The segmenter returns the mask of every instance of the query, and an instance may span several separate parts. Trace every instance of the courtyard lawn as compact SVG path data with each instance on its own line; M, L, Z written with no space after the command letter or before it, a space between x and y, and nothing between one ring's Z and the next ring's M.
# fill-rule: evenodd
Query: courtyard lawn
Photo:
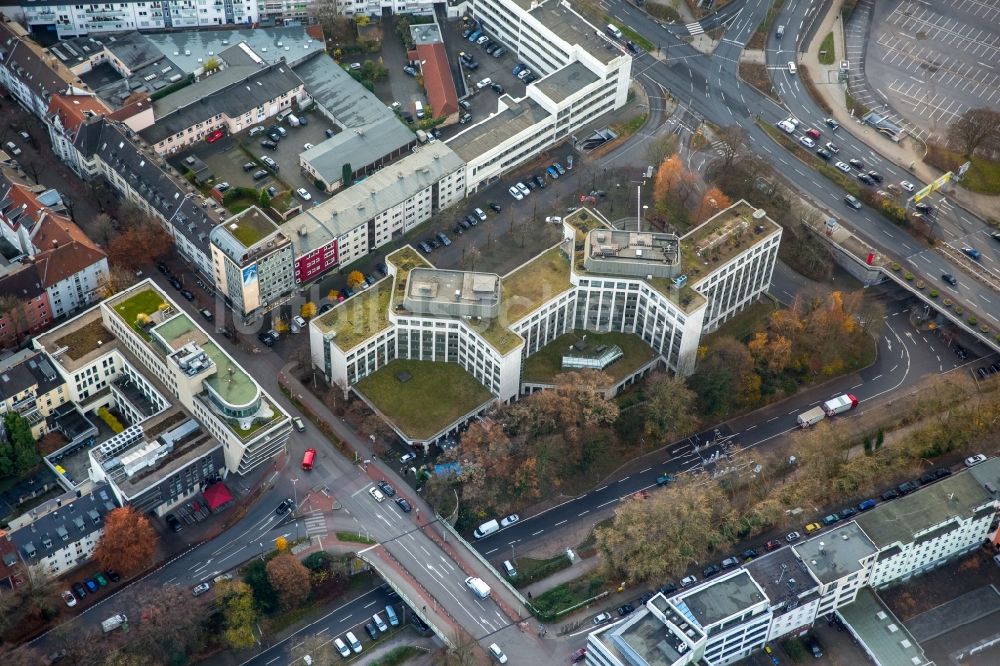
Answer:
M526 359L523 366L522 381L531 381L545 383L553 381L554 377L564 372L574 372L574 370L562 370L562 356L567 353L571 345L585 336L588 350L593 350L602 345L608 346L619 345L625 356L602 370L616 383L629 375L653 358L655 352L639 337L632 334L611 332L607 333L598 333L578 330L562 335Z

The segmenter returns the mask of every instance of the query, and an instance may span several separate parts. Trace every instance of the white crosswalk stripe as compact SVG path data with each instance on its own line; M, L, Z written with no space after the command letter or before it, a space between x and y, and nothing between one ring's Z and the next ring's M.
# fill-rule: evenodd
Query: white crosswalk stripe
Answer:
M704 30L698 21L694 23L686 24L685 28L686 27L690 35L695 36L693 35L703 34Z
M726 154L725 145L726 145L722 140L718 140L711 143L711 146L714 152L721 156Z
M328 530L326 524L326 520L321 511L313 511L307 515L304 521L306 528L306 533L307 537L326 534Z

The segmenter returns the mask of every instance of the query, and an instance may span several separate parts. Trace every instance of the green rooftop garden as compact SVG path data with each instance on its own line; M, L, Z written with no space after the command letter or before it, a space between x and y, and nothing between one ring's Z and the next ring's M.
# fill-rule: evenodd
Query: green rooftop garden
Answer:
M387 418L409 438L426 440L460 418L492 399L493 395L470 374L457 364L407 360L394 360L359 382L354 387L363 395ZM402 375L407 381L401 381Z
M507 354L524 342L521 336L513 332L502 323L500 318L488 320L486 328L478 331L490 345L494 347L500 354Z
M544 302L571 288L570 277L570 263L558 245L550 249L503 278L501 282L501 301L508 325L517 321L535 310Z
M680 247L681 252L682 270L688 275L690 282L695 283L716 268L751 247L765 234L772 232L777 226L767 216L756 220L752 216L756 208L748 204L744 204L721 213L692 230L681 238ZM762 233L755 230L758 226L764 226Z
M335 334L334 343L345 352L389 326L388 315L392 290L387 282L382 282L339 304L318 319L318 325L324 332Z
M145 340L150 341L150 336L143 326L151 322L151 316L159 310L169 307L159 291L148 288L138 292L114 305L114 311Z
M265 399L261 404L266 404L271 407L273 414L270 418L263 419L259 418L254 420L249 429L244 430L240 425L239 421L235 419L229 418L225 420L231 431L244 441L252 437L258 432L264 428L268 427L278 420L282 418L282 414L275 409L274 405Z
M564 219L564 221L572 226L576 231L576 243L583 243L588 232L595 229L603 227L608 228L601 220L585 209L580 209Z
M615 383L624 379L653 358L655 354L652 348L637 335L617 332L599 333L589 331L577 330L560 336L534 354L525 359L522 370L522 381L549 383L558 375L565 372L576 372L580 370L562 368L562 356L569 353L572 345L586 336L586 348L581 353L591 352L602 346L618 345L624 353L624 357L607 366L603 371L610 376Z
M225 227L244 247L249 248L270 235L276 230L275 224L265 215L257 209L248 209L238 216L226 222Z
M237 364L230 359L215 343L209 340L201 344L201 348L212 361L216 368L216 373L205 380L208 385L228 403L234 406L240 406L250 404L258 394L259 388L255 381Z
M115 341L114 336L104 327L101 317L97 316L94 320L70 333L66 334L55 341L53 350L66 347L68 356L74 360L78 360L98 348L98 343L106 344Z
M395 276L393 285L394 297L392 301L395 305L402 306L404 300L409 272L414 268L433 268L433 266L417 253L411 246L407 245L387 256L386 261L396 267L397 271Z

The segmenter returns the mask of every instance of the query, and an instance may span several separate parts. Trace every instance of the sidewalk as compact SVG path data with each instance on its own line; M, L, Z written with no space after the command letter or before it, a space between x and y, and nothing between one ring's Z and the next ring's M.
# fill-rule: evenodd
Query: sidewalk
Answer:
M601 560L597 555L576 562L569 567L531 584L521 590L523 594L530 599L539 595L559 585L584 576L600 568Z
M941 171L924 163L925 146L912 137L904 140L902 144L893 143L849 113L846 104L846 84L838 81L840 61L846 58L846 47L843 22L840 17L839 3L832 3L830 8L817 29L812 44L804 45L805 50L800 52L799 61L806 66L810 75L823 99L832 110L833 117L844 126L853 126L852 133L874 150L915 175L922 183L929 183L941 175ZM998 202L997 197L978 194L953 185L949 185L941 190L971 212L984 219L996 216ZM821 65L818 59L819 46L830 31L834 32L835 60L834 65Z

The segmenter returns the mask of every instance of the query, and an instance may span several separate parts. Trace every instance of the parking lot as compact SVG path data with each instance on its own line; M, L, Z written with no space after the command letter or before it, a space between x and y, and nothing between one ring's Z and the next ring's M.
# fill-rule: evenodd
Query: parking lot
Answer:
M228 136L212 144L204 143L197 145L191 150L174 156L171 160L182 173L185 169L184 158L192 154L205 162L215 175L214 184L227 182L234 187L249 187L259 189L273 186L279 191L305 188L313 198L307 205L315 205L327 198L299 168L299 156L305 149L305 144L318 144L327 139L325 131L334 127L318 113L307 113L308 122L306 126L291 127L287 122L277 123L288 132L273 151L264 147L260 143L268 139L265 133L250 137L249 129L235 136ZM277 174L266 168L259 158L266 155L275 160L279 166ZM265 178L255 181L252 174L261 170L269 172ZM244 170L243 166L252 160L258 164L254 169ZM277 121L272 118L262 126L269 127Z
M1000 54L1000 5L979 0L943 0L931 4L905 0L894 3L876 3L873 18L873 29L866 64L866 73L873 88L886 92L893 106L911 122L923 129L943 135L949 125L970 108L1000 105L1000 74L997 70Z

